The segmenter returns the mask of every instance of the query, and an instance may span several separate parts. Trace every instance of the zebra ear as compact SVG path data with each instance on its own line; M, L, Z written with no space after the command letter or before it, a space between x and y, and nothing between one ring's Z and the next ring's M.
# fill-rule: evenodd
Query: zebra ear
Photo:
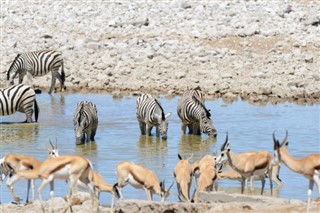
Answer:
M165 115L165 119L168 119L171 115L173 113L170 112Z

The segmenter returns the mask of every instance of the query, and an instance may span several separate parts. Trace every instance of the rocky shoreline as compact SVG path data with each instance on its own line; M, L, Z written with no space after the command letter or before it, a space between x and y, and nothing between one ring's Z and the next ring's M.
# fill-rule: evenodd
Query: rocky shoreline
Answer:
M55 49L63 52L68 92L107 92L116 95L134 95L142 91L147 91L155 94L180 95L186 88L200 86L209 99L221 98L232 101L238 98L254 103L277 103L287 101L303 104L320 104L320 12L320 2L307 0L271 1L211 1L207 0L195 1L99 1L49 1L43 3L30 1L22 6L19 1L9 1L1 2L2 9L1 18L1 47L0 84L4 87L6 72L17 53L45 49ZM48 89L51 81L51 74L34 79L34 86Z
M230 194L223 192L204 192L199 194L199 203L186 203L180 202L176 203L168 202L151 202L144 200L119 200L113 209L109 206L99 206L99 212L102 213L116 212L127 213L133 213L137 212L142 213L159 212L177 212L182 213L193 212L198 213L219 212L223 213L244 212L258 213L277 212L289 213L296 212L306 212L306 203L298 200L290 200L270 197L268 196L255 196L236 194ZM0 213L11 212L19 213L30 212L37 212L41 211L41 203L37 200L27 205L5 204L0 205ZM73 212L80 213L93 212L97 212L95 206L93 210L89 194L81 192L78 197L80 199L74 199L74 204L72 207ZM62 212L67 206L66 200L58 197L53 199L54 207L54 212ZM315 213L319 211L320 207L320 201L318 198L317 200L313 200L310 212ZM51 208L51 200L49 200L44 202L45 210L50 212Z

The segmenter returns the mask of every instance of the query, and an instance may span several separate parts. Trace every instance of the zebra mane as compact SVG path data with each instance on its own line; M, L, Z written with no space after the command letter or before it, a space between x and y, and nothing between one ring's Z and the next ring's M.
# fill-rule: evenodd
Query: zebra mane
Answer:
M78 111L79 115L78 119L78 123L80 126L81 118L81 113L83 110L84 105L85 104L81 103L81 107Z
M9 70L7 72L7 80L9 80L10 76L10 72L13 67L15 63L21 55L21 53L18 53L14 60L11 64Z
M160 107L162 114L161 112L162 120L165 120L165 116L164 111L162 107L156 98L154 98L154 100L158 105Z
M202 91L200 86L198 84L198 86L193 89L196 90Z
M211 116L211 114L207 108L206 110L206 107L194 96L192 96L193 101L195 101L195 103L200 105L205 111L206 113L206 115L209 119Z

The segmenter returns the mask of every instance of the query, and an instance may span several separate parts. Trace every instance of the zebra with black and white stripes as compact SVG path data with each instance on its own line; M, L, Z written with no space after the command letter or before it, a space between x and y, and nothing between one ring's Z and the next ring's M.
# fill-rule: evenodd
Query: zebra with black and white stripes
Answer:
M94 141L94 139L98 125L98 118L96 105L94 103L87 101L82 101L77 104L76 109L73 120L74 127L76 139L76 144L82 144L85 142Z
M154 126L156 127L156 135L158 138L161 133L163 139L167 139L168 119L171 115L171 113L169 113L165 114L163 109L159 101L154 97L150 94L142 94L137 98L136 105L136 114L142 136L147 134L151 137L151 131Z
M205 102L203 94L199 88L194 89L188 89L181 97L178 102L177 113L181 121L182 127L182 134L186 134L186 129L188 126L189 134L200 135L202 131L210 136L215 137L217 136L217 132L215 128L211 119L211 114L209 110L205 106L204 102Z
M39 114L39 109L35 96L35 91L29 86L21 84L17 84L19 85L10 86L4 89L0 89L0 114L1 116L5 116L13 114L18 111L26 114L26 121L24 122L31 123L32 123L32 119L33 111L35 114L35 120L37 123Z
M19 80L19 84L21 84L25 75L27 75L29 82L30 86L32 86L32 76L43 76L50 72L52 75L51 86L49 90L49 94L51 94L57 79L60 81L60 91L66 87L64 86L65 78L64 67L62 55L60 51L50 50L43 50L41 51L27 52L20 54L18 54L12 63L7 73L7 81L9 85L14 85L14 78L18 75ZM61 68L61 75L59 71L60 66Z

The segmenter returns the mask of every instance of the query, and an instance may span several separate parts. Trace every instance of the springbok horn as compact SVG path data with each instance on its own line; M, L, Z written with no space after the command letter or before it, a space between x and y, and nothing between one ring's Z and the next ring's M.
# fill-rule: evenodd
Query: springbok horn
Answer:
M187 160L190 161L193 157L193 152L191 155Z
M55 148L50 139L49 138L50 145L51 145L54 150Z
M278 147L278 143L275 137L275 130L272 135L273 137L274 145L274 149L275 151Z
M172 183L168 189L169 192L172 187L174 183L173 181Z
M226 145L228 141L228 132L226 132L226 139L224 143L223 143L221 147L221 151L224 151Z
M287 142L288 136L288 131L286 129L286 135L280 146L281 147Z
M56 147L54 148L58 149L57 144L57 137L56 139Z

